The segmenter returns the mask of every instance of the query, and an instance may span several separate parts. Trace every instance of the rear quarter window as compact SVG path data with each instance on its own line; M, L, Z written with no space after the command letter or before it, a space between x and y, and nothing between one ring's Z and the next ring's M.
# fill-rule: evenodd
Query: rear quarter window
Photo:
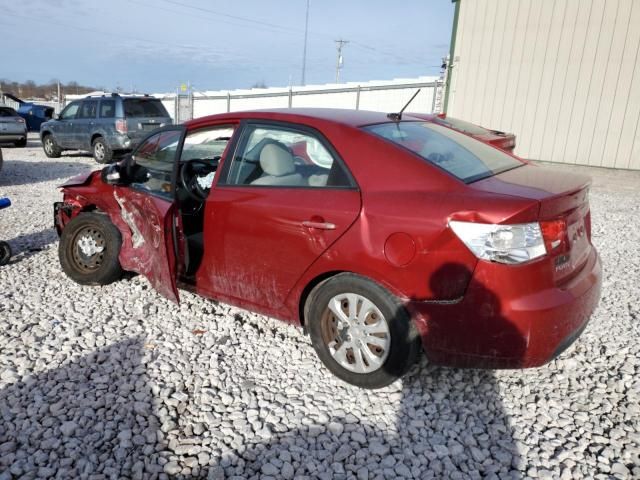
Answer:
M126 99L123 101L124 113L125 117L135 118L144 117L169 117L168 113L160 101L156 99Z
M467 184L523 165L523 163L498 149L449 128L429 122L396 122L366 126L364 129L397 145L413 152L429 163L451 174Z
M99 114L100 118L111 118L115 117L115 100L102 100L100 104Z

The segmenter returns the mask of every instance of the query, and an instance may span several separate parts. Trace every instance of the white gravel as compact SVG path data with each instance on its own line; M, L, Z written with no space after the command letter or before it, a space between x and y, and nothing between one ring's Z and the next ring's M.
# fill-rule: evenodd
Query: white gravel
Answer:
M307 338L297 328L183 292L180 307L162 299L140 275L103 288L77 286L62 273L57 258L57 237L52 228L52 203L61 197L55 186L71 175L96 166L90 157L66 155L56 160L46 159L35 137L26 149L3 148L5 164L0 176L0 196L10 196L15 205L0 212L0 239L8 240L17 252L11 264L0 268L0 478L264 478L376 479L391 478L640 478L640 345L638 341L640 310L640 173L586 169L596 180L591 196L595 244L601 253L606 271L602 301L592 322L575 346L546 367L523 371L483 371L440 369L422 363L403 381L379 391L358 390L337 381L320 365Z

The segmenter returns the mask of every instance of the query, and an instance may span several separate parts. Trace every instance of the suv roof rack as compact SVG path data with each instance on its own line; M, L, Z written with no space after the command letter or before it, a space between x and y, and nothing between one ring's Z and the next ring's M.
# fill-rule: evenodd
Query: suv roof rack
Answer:
M123 96L130 97L151 97L151 95L147 93L142 94L140 93L133 93L129 94L125 93L121 94L116 92L111 92L113 93L106 93L90 95L87 95L83 98L96 98L119 97Z

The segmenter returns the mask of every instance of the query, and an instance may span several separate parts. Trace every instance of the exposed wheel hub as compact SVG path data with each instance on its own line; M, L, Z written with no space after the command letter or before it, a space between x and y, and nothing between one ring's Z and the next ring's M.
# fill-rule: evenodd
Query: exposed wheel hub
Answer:
M105 240L101 231L94 227L85 227L77 233L74 241L73 258L77 267L81 270L86 272L96 270L102 263L106 249Z
M90 236L82 236L78 242L78 246L82 252L85 256L90 257L94 256L96 253L100 253L104 251L104 246L99 246L94 238Z

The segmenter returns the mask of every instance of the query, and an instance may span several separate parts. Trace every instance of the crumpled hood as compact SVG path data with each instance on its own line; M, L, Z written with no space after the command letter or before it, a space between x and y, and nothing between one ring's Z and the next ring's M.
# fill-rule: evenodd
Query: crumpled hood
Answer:
M92 171L88 171L75 176L71 178L64 183L58 186L58 188L70 187L71 186L79 186L87 184L90 180L93 174L98 174L101 170L94 170Z

